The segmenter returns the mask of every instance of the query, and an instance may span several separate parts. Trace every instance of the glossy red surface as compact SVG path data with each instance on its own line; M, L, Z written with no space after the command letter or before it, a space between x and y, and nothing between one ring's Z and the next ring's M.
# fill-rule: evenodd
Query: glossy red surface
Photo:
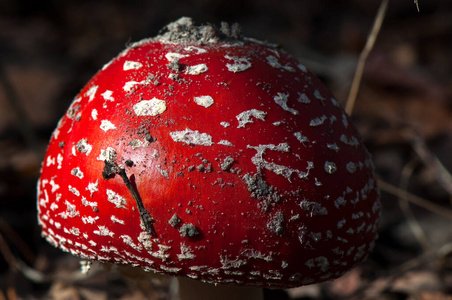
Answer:
M55 246L87 259L130 264L163 273L220 283L233 283L258 286L291 287L337 278L364 259L376 238L380 209L376 185L370 158L350 120L321 82L288 54L273 47L255 41L206 43L164 43L157 40L147 40L131 46L108 64L84 87L60 122L51 139L41 173L38 199L39 221L45 237ZM106 160L124 168L152 219L153 234L147 233L142 225L135 201L118 174L107 180L101 176Z

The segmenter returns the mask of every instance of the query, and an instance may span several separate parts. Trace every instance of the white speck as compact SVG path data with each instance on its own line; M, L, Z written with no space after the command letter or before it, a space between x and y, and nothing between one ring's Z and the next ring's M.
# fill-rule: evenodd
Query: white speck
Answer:
M332 98L330 99L333 105L338 107L342 107L341 106L338 101L334 98Z
M186 57L189 55L184 55L179 53L169 52L165 55L165 56L169 62L171 62L179 60L181 58Z
M91 87L84 95L89 97L89 102L93 100L97 91L98 87L99 86L95 85Z
M314 178L315 182L315 185L318 186L322 186L323 184L323 183L319 181L317 177Z
M200 96L198 97L194 97L194 101L199 105L207 108L214 104L214 99L210 96Z
M300 143L310 142L309 141L309 139L300 132L295 132L294 135Z
M134 87L136 85L140 84L144 84L147 82L144 80L140 82L134 81L132 81L126 82L124 86L123 85L123 90L126 92L130 92Z
M104 70L112 63L114 59L111 60L105 64L103 65L102 70Z
M189 66L187 67L185 73L188 75L198 75L208 71L208 68L206 64L197 64L199 65Z
M155 116L161 114L166 111L166 102L163 100L158 99L154 97L153 99L149 100L144 100L132 106L136 115L141 116Z
M97 208L98 204L99 203L95 202L87 201L85 197L82 196L82 200L81 201L84 206L88 206L94 209L95 208Z
M327 148L335 151L337 152L341 149L337 146L338 145L334 143L332 144L327 144Z
M91 198L93 194L93 193L98 191L98 181L97 179L95 183L91 182L88 183L88 187L86 189L90 192Z
M230 141L226 140L221 140L216 144L227 146L233 146L233 145Z
M260 259L269 262L273 261L272 252L270 252L270 254L265 255L265 254L257 250L253 249L245 249L247 250L243 250L241 254L249 258Z
M59 136L60 130L63 124L63 118L62 118L58 121L57 126L53 133L52 132L52 137L56 140L57 140Z
M122 225L126 224L125 223L124 221L119 219L113 215L111 217L111 221L114 223L118 223Z
M298 111L292 108L288 107L287 103L289 94L285 94L281 93L278 92L276 96L274 96L274 101L279 105L285 110L295 115L299 115Z
M220 255L220 261L222 265L222 269L239 268L247 264L247 261L245 260L241 260L237 258L238 259L231 260L228 258Z
M311 239L315 242L316 242L320 241L322 237L322 233L320 232L314 233L316 232L310 232L309 235Z
M326 119L327 121L327 117L326 115L322 115L322 116L311 120L309 124L312 127L318 126L322 125L325 121Z
M121 235L120 237L122 238L124 243L129 246L135 250L140 251L142 250L142 246L134 243L132 238L130 236L126 235Z
M306 104L309 104L310 102L310 100L305 93L298 93L299 95L298 102Z
M108 201L112 203L117 207L115 208L126 208L127 201L126 199L115 192L109 189L107 189L106 192Z
M139 62L131 61L125 61L123 66L123 70L125 71L130 70L137 70L144 66L140 63Z
M111 232L107 227L103 226L98 226L98 229L100 230L94 230L93 233L100 236L108 236L112 237L114 236L114 232Z
M74 195L79 196L80 196L80 192L74 187L73 188L70 184L68 187L69 191L73 193Z
M332 174L337 171L337 167L335 163L333 162L325 161L324 167L325 171L329 174Z
M113 91L109 90L106 90L105 92L100 95L104 98L104 100L108 101L112 101L112 103L115 99L112 97Z
M51 192L53 193L59 189L60 187L59 185L54 182L54 178L52 178L49 183L52 187L51 188Z
M348 164L347 162L346 168L348 172L352 174L356 172L357 167L355 163L351 162L349 162Z
M300 206L302 210L310 212L310 216L323 215L328 215L328 210L320 204L321 203L310 201L304 200L300 202Z
M76 212L76 207L75 205L70 203L66 200L65 205L66 203L67 208L65 213L64 211L64 215L72 218L80 215L80 214L77 210ZM66 218L63 215L61 216L64 218Z
M348 123L347 116L344 114L342 114L342 122L345 128L348 128Z
M181 243L180 246L181 254L178 254L177 256L179 260L190 260L195 258L195 255L193 254L193 250L184 243Z
M151 254L153 257L161 259L163 261L167 261L165 260L169 257L169 253L164 253L172 248L169 246L167 246L159 244L157 245L159 249L160 250L152 252Z
M147 141L143 141L139 139L132 139L128 144L133 148L131 149L135 150L141 147L145 147L149 145L149 142Z
M90 216L83 216L82 218L82 222L85 224L94 224L100 217L98 216L94 217Z
M228 55L225 55L225 58L229 60L233 60L233 64L231 64L227 63L226 66L230 72L236 73L239 72L244 71L250 68L251 67L251 63L250 58L244 57L232 57Z
M349 138L345 135L341 135L340 140L342 143L352 146L358 146L359 144L359 140L354 136L353 136Z
M321 256L311 259L309 259L305 264L308 268L312 268L316 267L320 269L320 271L325 272L329 269L329 262L327 258L323 256Z
M182 270L182 268L172 267L167 267L163 265L160 265L160 269L162 269L164 271L172 273L177 273Z
M116 126L108 120L102 120L101 123L100 128L105 132L109 130L117 130Z
M57 169L61 169L62 167L63 157L60 152L57 156L57 162L58 164Z
M356 253L354 257L354 261L356 261L360 259L364 256L365 252L366 244L364 244L359 247L358 248Z
M315 90L314 92L314 96L319 100L324 101L326 98L322 96L318 90Z
M70 232L70 233L76 236L78 236L80 234L80 230L77 228L73 227L69 230Z
M351 218L353 219L351 220L355 220L363 217L364 215L365 214L361 211L357 212L359 213L353 213Z
M79 140L76 146L76 149L80 152L86 154L88 156L92 150L92 145L91 145L88 143L86 138L84 139Z
M343 198L345 197L340 196L342 197L338 197L334 202L334 206L339 209L340 206L345 206L346 202L347 201Z
M300 62L297 66L300 70L306 73L307 72L308 72L307 68L302 64Z
M114 148L110 147L106 148L108 149L101 149L101 153L100 154L97 158L97 160L110 162L114 162L116 158L116 151Z
M224 122L220 122L220 125L224 127L225 128L229 127L230 125L231 127L230 123L226 122L222 121Z
M266 112L255 109L250 109L252 110L245 111L236 116L237 119L239 124L237 127L238 128L245 127L246 124L253 123L253 119L252 121L251 117L264 121L265 120Z
M50 156L48 156L46 160L46 166L48 167L55 164L55 158L53 158Z
M345 223L346 223L346 219L340 219L342 220L338 221L337 226L338 229L342 228Z
M96 109L93 109L91 112L91 116L93 120L97 120L98 113Z
M210 146L213 144L212 140L212 136L206 133L201 133L196 130L194 131L188 128L183 131L178 131L170 132L170 135L172 139L176 142L182 142L191 145L195 145Z
M286 178L290 182L291 175L294 173L298 174L298 177L305 179L309 176L309 170L313 168L313 163L308 161L308 164L306 172L299 170L290 168L286 166L275 164L277 163L266 161L263 157L267 149L268 150L283 152L289 152L291 147L286 143L281 143L277 145L271 144L265 145L253 146L247 145L247 148L251 148L257 151L256 155L251 158L252 163L255 164L259 172L263 168L273 172Z
M199 47L191 46L189 46L184 48L185 51L196 51L197 54L200 54L207 53L207 50Z
M71 175L78 177L80 179L82 179L84 176L83 172L81 171L79 167L75 167L77 168L73 168L71 171Z
M335 115L331 115L330 118L330 125L332 125L337 119Z
M273 56L267 56L267 63L271 66L275 68L281 68L291 72L295 72L295 69L292 67L288 65L281 65L281 64L277 58Z

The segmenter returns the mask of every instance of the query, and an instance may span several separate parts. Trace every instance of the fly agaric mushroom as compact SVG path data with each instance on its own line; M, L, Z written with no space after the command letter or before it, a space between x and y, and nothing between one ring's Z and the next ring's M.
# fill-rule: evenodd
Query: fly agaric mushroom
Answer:
M335 279L365 259L377 236L380 208L371 159L349 118L324 85L298 61L273 45L241 37L236 27L223 24L219 30L210 25L194 26L190 18L182 18L168 26L159 36L134 43L99 71L79 93L53 133L42 167L38 188L38 218L44 237L53 245L84 259L137 266L149 271L200 280L208 283L262 287L290 288Z

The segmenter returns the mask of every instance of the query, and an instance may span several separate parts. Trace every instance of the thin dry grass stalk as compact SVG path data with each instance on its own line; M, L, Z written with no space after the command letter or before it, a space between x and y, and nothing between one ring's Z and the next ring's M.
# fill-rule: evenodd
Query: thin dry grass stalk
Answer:
M389 0L383 0L381 3L375 19L370 33L368 37L365 45L360 55L355 73L350 91L348 97L346 104L345 109L348 115L351 115L355 104L365 65L368 57L375 44L377 37L382 25L387 9Z
M402 197L406 196L406 198L409 202L425 209L434 213L450 219L452 219L452 210L442 206L438 205L420 197L410 193L400 188L390 184L378 178L378 184L381 190L387 193L394 195L398 197Z

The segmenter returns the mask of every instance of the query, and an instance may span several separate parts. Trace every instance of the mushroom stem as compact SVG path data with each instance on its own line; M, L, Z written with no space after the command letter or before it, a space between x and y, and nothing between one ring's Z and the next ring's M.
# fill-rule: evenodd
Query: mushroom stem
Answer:
M179 300L208 300L212 299L219 300L229 300L231 299L240 300L244 299L249 300L263 300L264 298L262 288L250 287L240 287L228 285L215 285L183 277L178 277L179 291Z

